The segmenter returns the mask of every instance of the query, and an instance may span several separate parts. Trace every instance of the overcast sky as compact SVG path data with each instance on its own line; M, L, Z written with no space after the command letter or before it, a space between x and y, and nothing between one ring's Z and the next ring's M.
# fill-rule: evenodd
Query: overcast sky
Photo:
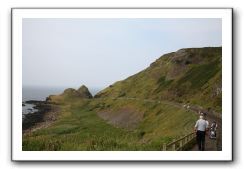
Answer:
M77 88L83 84L90 88L103 88L119 80L121 80L144 69L163 54L175 51L182 48L197 47L222 46L222 35L221 19L23 19L23 86L66 87L70 87Z

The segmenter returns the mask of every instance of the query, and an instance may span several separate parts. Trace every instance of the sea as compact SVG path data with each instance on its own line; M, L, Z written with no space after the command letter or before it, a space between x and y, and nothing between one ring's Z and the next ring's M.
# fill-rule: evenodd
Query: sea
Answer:
M57 95L62 93L67 87L41 87L26 86L22 87L22 119L27 114L36 112L37 111L39 110L35 109L35 105L33 104L26 103L26 101L33 100L41 101L45 101L46 99L49 95ZM101 90L103 89L95 88L88 89L89 90L93 96Z

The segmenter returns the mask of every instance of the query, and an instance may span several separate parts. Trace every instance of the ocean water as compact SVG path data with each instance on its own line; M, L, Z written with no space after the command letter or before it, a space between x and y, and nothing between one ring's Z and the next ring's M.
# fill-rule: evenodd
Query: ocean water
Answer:
M37 112L38 110L34 108L36 106L33 104L25 103L25 101L32 100L34 100L43 101L47 99L45 98L52 94L57 94L62 93L63 88L56 88L38 87L23 87L22 90L22 101L24 104L22 106L22 119L24 119L26 114Z
M36 106L34 104L24 103L24 105L22 105L22 119L24 119L26 114L33 113L37 112L38 110L34 108Z
M40 87L23 87L22 90L22 101L35 100L43 101L50 95L55 94L53 95L58 94L63 93L61 92L65 89L60 88L56 88Z
M34 108L35 105L34 104L24 103L24 105L22 105L22 110L23 114L22 112L23 115L36 112L38 110Z

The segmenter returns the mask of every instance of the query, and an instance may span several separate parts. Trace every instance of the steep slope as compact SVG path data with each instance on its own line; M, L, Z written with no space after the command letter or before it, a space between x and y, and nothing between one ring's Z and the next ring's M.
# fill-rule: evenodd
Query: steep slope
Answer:
M182 49L175 52L163 55L153 63L146 69L122 81L117 82L98 93L94 98L118 98L122 97L131 98L149 99L160 100L168 100L177 102L194 104L220 112L221 112L222 88L221 78L222 74L222 68L221 64L222 58L222 47L208 47L204 48L194 48Z

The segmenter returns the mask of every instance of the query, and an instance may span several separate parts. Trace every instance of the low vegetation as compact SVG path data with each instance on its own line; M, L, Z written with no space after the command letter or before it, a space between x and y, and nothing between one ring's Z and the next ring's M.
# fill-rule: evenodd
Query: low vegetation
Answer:
M24 136L23 139L23 150L31 150L35 151L44 150L161 150L163 143L168 143L174 138L187 134L189 130L192 130L193 122L197 118L194 113L163 103L148 102L141 100L117 99L87 99L80 101L67 102L61 106L62 108L58 120L49 127L41 129ZM140 121L131 129L129 119L124 119L117 124L111 122L101 118L96 114L103 112L107 112L109 117L113 117L113 114L122 109L126 111L125 106L130 108L137 112L141 112L137 114L144 118L138 118ZM121 126L121 123L128 124L128 126ZM119 112L123 114L127 112Z
M217 48L202 48L184 49L164 55L153 63L146 69L122 81L117 82L100 92L93 98L87 88L83 86L77 90L73 89L66 89L62 95L50 96L47 99L48 103L59 107L59 112L58 116L54 122L48 126L23 135L23 141L22 146L24 151L57 150L71 151L86 150L126 150L161 150L164 143L168 143L177 138L187 134L193 131L193 127L197 118L197 114L187 109L185 105L192 105L211 110L217 115L221 115L222 89L221 76L222 76L221 67L221 47Z
M158 100L165 100L184 103L187 103L202 106L200 107L210 108L221 115L222 109L221 101L222 99L222 61L222 47L208 47L206 48L194 48L184 49L164 55L158 59L146 69L122 81L117 82L100 92L95 96L96 98L117 97L127 97L144 98Z

